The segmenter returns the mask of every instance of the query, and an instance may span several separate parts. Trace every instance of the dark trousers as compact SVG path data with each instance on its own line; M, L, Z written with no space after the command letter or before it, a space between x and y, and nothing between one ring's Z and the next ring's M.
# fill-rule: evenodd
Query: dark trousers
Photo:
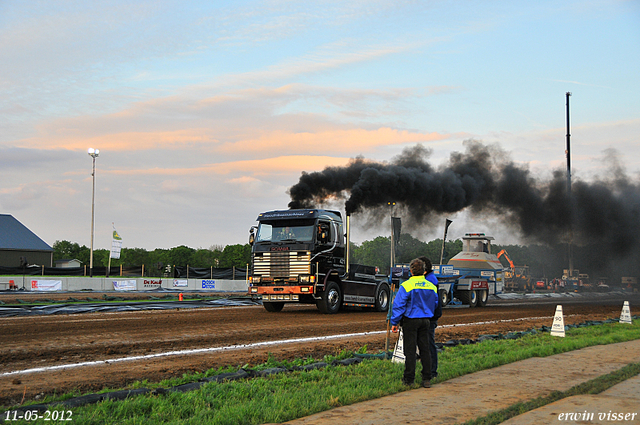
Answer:
M422 366L422 380L427 381L431 379L431 359L429 342L430 340L430 321L428 318L414 319L404 317L403 320L403 349L405 357L405 367L403 379L405 383L413 383L415 376L416 357L417 357L416 347L420 349L421 354L420 358Z
M430 322L429 341L431 360L431 377L433 378L437 377L438 358L437 347L435 341L435 329L437 326L437 321L431 320Z

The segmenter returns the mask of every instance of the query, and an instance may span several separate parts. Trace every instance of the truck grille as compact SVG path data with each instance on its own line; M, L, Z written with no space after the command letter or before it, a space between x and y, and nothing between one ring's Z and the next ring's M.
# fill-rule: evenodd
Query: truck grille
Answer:
M296 277L302 274L310 274L310 253L290 251L288 252L266 252L261 255L254 255L254 274L276 278Z

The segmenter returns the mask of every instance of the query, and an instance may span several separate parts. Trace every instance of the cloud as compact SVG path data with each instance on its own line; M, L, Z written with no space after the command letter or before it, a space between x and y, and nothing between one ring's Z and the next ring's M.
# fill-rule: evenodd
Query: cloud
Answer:
M221 145L218 150L222 152L251 150L258 153L281 151L293 153L318 153L332 151L355 154L381 146L396 145L443 140L450 136L437 133L422 133L386 128L371 130L357 128L348 130L337 130L314 133L304 132L299 133L283 132L275 132L263 135L259 138L240 141Z
M229 181L240 183L255 180L257 176L282 175L295 174L305 170L313 170L330 166L341 166L348 162L350 158L338 157L303 155L291 155L252 160L233 161L187 168L167 168L157 167L146 169L113 169L101 171L106 174L134 176L196 176L203 177L215 175L229 175L240 174L240 177L233 177Z

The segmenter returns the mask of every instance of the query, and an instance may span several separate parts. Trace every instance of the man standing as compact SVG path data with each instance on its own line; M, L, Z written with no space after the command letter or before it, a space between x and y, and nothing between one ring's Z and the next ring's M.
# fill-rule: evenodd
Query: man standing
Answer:
M433 317L430 321L430 343L431 365L431 378L437 378L437 372L438 362L437 353L437 347L435 341L435 330L438 325L437 321L442 315L442 306L438 296L438 304ZM438 281L433 271L433 267L431 261L426 257L423 256L418 258L425 263L425 279L436 286L436 294L439 293Z
M401 284L393 303L392 314L390 321L394 333L398 332L398 325L402 320L403 336L403 344L405 359L405 368L402 382L406 385L412 385L415 378L415 370L417 353L416 346L420 349L422 369L422 386L430 389L431 371L431 358L429 351L430 318L433 317L438 304L438 299L436 287L424 278L424 262L419 259L413 259L410 264L411 278Z

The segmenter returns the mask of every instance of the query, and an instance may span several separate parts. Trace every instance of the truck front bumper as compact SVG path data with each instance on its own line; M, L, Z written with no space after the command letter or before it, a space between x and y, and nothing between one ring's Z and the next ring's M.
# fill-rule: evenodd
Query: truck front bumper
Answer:
M301 296L314 294L314 287L309 285L298 285L294 286L253 286L249 288L249 294L253 296L261 296L263 301L279 301L283 302L290 301L292 302L299 301Z

